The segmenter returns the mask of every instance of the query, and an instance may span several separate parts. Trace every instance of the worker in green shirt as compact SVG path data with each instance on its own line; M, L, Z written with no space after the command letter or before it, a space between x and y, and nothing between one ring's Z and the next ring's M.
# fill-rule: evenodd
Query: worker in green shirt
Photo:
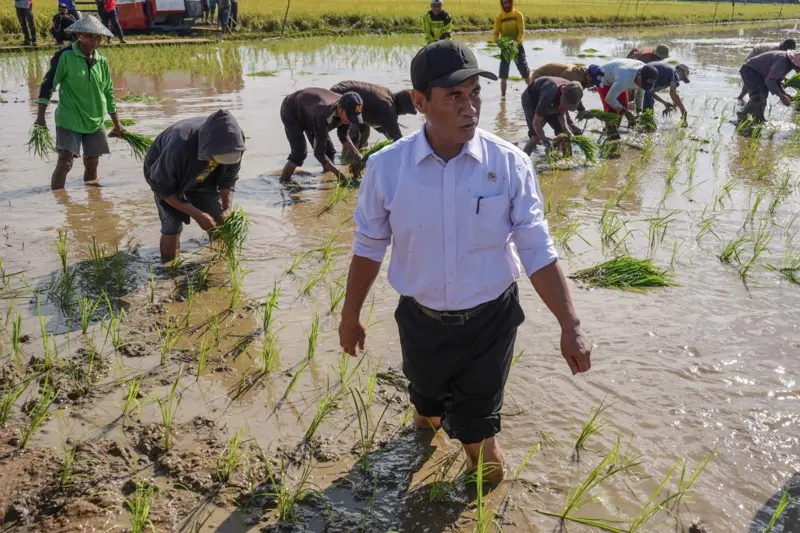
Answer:
M508 38L514 40L518 48L518 53L515 62L520 75L524 79L527 84L530 84L530 71L527 63L525 51L523 44L525 31L524 22L524 16L514 8L514 4L513 0L501 0L501 12L496 17L493 30L493 38L495 42L501 37ZM510 62L506 59L501 59L499 71L499 77L501 81L501 96L505 98L509 74Z
M430 11L425 14L423 18L424 30L427 44L440 40L451 38L452 28L452 21L451 17L447 12L443 10L443 0L432 0Z
M51 60L49 69L40 88L38 104L38 114L35 124L46 127L45 114L53 92L59 86L59 102L55 113L56 133L57 164L51 178L51 189L64 189L67 175L72 168L73 160L83 153L84 173L84 183L93 184L97 182L99 157L110 152L104 129L105 114L109 114L115 127L110 135L120 137L124 131L117 116L113 85L107 59L96 50L104 39L113 35L97 18L90 14L85 14L80 20L70 26L66 31L75 35L77 39L72 45L59 50Z

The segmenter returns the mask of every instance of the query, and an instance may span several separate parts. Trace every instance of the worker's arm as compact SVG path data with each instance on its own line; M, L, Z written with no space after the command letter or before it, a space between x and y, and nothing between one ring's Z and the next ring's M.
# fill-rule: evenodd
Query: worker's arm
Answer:
M687 112L677 92L677 83L673 81L670 84L670 96L673 103L676 106L680 109L682 116L686 116Z
M391 121L387 121L382 125L380 129L383 134L387 137L393 141L397 141L403 137L398 120L396 118Z
M522 45L524 40L525 28L524 17L521 13L517 11L516 15L517 36L516 40L518 44Z
M219 192L222 206L222 215L223 219L227 217L233 204L234 189L230 188L220 188Z
M354 135L357 140L357 142L360 141L360 134L361 136L359 125L351 123L346 136L343 144L343 148L347 149L352 155L355 160L359 160L362 158L361 154L359 150L356 146L353 140Z
M64 52L63 50L58 52L51 58L50 66L46 74L40 87L38 102L37 117L35 124L46 127L45 115L47 106L53 93L62 80L64 75L64 69L62 68L60 59Z
M786 94L782 86L782 82L785 77L791 70L791 64L788 57L782 57L773 63L765 80L765 83L770 93L780 97L783 102L783 95L787 95Z
M536 136L540 142L542 142L545 147L549 147L550 141L547 137L543 129L544 121L543 117L539 115L535 115L533 123L533 129Z
M121 137L125 131L119 120L116 110L116 104L113 85L113 82L107 62L103 62L105 81L103 90L105 95L107 110L114 126L110 136L115 137Z
M449 14L445 14L444 22L441 35L440 35L439 39L442 40L446 39L450 39L452 35L452 18Z
M225 165L222 174L217 180L217 185L219 190L222 206L223 218L227 217L227 212L231 209L233 201L233 197L235 189L235 185L238 180L241 166L241 162L231 165Z

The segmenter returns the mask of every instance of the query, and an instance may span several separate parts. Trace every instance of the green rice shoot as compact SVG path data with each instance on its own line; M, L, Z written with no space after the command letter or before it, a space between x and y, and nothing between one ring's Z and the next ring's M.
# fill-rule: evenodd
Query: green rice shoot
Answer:
M583 135L575 135L571 137L572 142L579 148L588 162L592 164L596 162L597 146L591 139Z
M35 156L44 160L48 159L49 154L56 151L55 145L51 134L46 126L36 124L30 129L29 140L27 144L29 154L32 150Z
M212 235L214 240L217 241L219 254L230 262L232 260L238 257L249 232L251 223L246 213L241 206L237 205L232 209L231 213L222 224L216 226L213 230Z
M512 62L516 60L518 55L519 49L518 43L514 40L508 37L501 37L495 43L500 52L500 58L505 61Z
M606 124L615 125L619 125L621 121L621 115L612 112L608 112L598 109L590 109L585 114L586 119L593 119L598 120Z
M129 146L132 154L137 161L143 161L153 141L153 139L144 135L128 132L127 131L123 133L122 138Z
M135 125L136 121L132 119L119 119L121 126L125 127L129 127ZM114 127L114 124L112 120L104 120L104 126L106 129L110 129Z
M800 73L795 73L792 77L788 78L786 82L786 86L800 91Z
M592 287L620 289L642 289L646 288L674 286L671 274L666 270L659 269L648 259L637 259L625 254L587 269L580 270L572 274L570 278L583 282Z
M644 131L651 132L657 130L657 125L654 114L654 111L651 107L639 115L635 123L636 127Z
M353 161L349 167L351 176L351 180L355 183L359 183L363 175L364 170L365 170L368 158L385 147L394 143L390 140L384 140L376 143L371 147L362 149L362 159L359 161Z

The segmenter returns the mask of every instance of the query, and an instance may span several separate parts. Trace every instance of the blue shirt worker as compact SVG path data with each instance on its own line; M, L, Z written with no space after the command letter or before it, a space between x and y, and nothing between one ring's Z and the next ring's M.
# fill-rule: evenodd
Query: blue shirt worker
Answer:
M655 68L658 72L654 88L650 91L646 91L640 87L636 91L636 110L640 111L654 108L654 102L657 101L665 105L664 115L667 116L676 108L680 110L682 117L687 117L687 112L677 92L681 82L689 84L690 82L689 76L690 72L688 66L683 64L679 64L674 67L664 62L659 61L649 63L649 65ZM657 92L668 89L672 103L668 103L657 94Z
M416 410L415 425L422 430L443 428L451 438L460 440L467 455L468 468L475 469L482 449L486 483L496 483L503 479L503 457L494 435L500 432L504 389L514 352L516 333L524 319L517 288L521 262L537 292L561 325L561 350L573 374L589 370L591 346L581 327L547 227L541 195L530 158L512 144L478 128L481 105L480 77L496 80L496 75L481 69L470 48L452 41L439 41L422 48L410 63L414 104L426 118L423 128L369 157L354 216L356 225L354 248L339 329L341 347L352 356L365 345L365 329L359 318L363 305L391 243L392 249L387 280L401 296L394 316L398 325L404 372L409 381L410 398Z

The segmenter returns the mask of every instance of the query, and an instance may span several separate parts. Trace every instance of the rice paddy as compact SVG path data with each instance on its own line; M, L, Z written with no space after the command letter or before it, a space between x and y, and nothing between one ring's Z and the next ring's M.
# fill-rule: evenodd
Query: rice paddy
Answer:
M200 47L174 53L183 70L148 71L132 50L130 78L117 49L108 54L130 89L164 101L124 108L148 135L224 94L249 137L235 199L235 224L210 239L193 224L185 228L181 259L163 268L158 261L159 221L138 164L131 159L102 158L102 188L82 187L79 168L62 196L37 191L53 167L20 151L7 156L19 173L0 169L6 248L0 270L0 434L6 455L0 469L27 468L35 474L9 498L0 490L0 513L21 528L57 529L51 520L135 530L234 530L239 519L266 531L297 529L377 532L433 530L515 532L533 530L698 531L697 519L722 529L786 531L799 495L781 486L796 430L792 366L797 340L792 328L797 286L796 137L792 112L773 105L769 123L756 137L739 135L729 120L738 88L710 68L680 92L691 115L686 128L656 112L656 132L622 130L622 139L610 148L596 121L589 121L584 140L572 138L577 157L551 163L541 150L533 154L546 217L583 323L596 345L589 379L571 378L559 354L559 331L527 281L519 284L526 323L520 328L502 414L507 480L494 488L483 482L484 467L464 473L462 451L444 432L415 431L393 316L398 297L381 273L363 309L368 348L355 359L342 353L337 334L347 278L356 190L321 175L311 157L295 188L280 186L271 171L284 161L282 130L270 107L294 86L332 84L334 76L369 80L371 70L385 72L387 87L404 87L412 45L402 36L390 51L358 39L333 38L317 50L307 44ZM497 86L486 82L481 126L513 142L524 142L525 124L514 88L500 107ZM630 42L588 33L579 45L560 35L537 38L527 49L562 50L567 61L582 53L611 56ZM698 62L705 38L693 38L692 47L667 42L682 61ZM421 117L401 117L406 133L416 127ZM9 122L22 139L30 123L26 109L24 126ZM489 54L480 52L481 66L496 68ZM51 511L53 498L71 505ZM174 101L192 109L176 113ZM275 76L246 76L272 70Z

